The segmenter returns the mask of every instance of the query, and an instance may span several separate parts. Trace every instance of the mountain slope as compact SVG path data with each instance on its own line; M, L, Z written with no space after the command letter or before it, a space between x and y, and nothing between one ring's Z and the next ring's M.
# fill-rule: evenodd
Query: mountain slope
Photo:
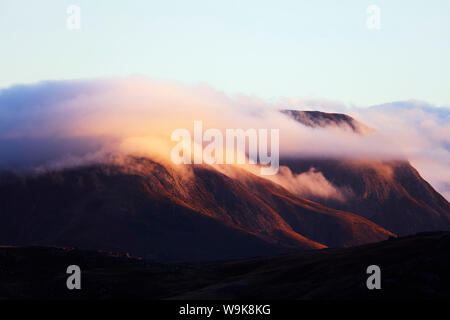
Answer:
M328 200L320 200L324 204L330 207L351 212L360 215L393 232L400 235L412 234L425 231L444 230L450 230L450 203L432 188L407 161L394 161L367 159L355 159L291 158L281 160L281 164L289 167L293 172L298 173L307 171L312 167L321 172L334 185L341 188L350 188L354 195L343 202Z
M387 236L394 236L375 224L354 214L339 210L332 209L318 203L295 195L280 186L260 177L256 177L246 171L235 169L241 182L245 185L246 189L250 191L265 202L268 206L277 212L291 227L295 231L315 241L325 244L330 247L338 247L349 246L371 242L384 240Z
M177 170L145 158L130 158L122 165L95 165L70 169L31 176L2 175L0 181L0 243L19 245L45 245L78 246L86 248L110 250L141 255L152 255L162 259L194 260L199 259L221 259L274 254L295 250L316 249L328 246L347 246L379 241L394 235L369 221L356 215L332 209L296 196L275 184L244 171L237 171L239 179L225 175L210 167L204 166L183 167Z

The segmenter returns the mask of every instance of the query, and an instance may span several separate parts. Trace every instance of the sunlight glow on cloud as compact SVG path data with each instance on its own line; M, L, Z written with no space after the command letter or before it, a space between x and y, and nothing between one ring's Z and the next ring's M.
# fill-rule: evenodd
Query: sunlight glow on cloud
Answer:
M310 156L408 159L433 186L446 195L450 193L450 110L415 101L389 104L365 109L315 101L315 109L323 111L342 111L376 130L370 134L363 136L333 126L320 129L305 127L278 111L282 109L303 109L308 103L298 99L282 100L275 103L268 103L259 98L240 95L231 97L206 85L190 86L175 82L155 80L143 77L128 77L115 79L41 82L37 84L14 86L0 91L0 167L5 168L65 167L100 160L108 155L129 153L169 159L170 151L174 144L170 139L171 132L178 128L192 129L194 120L203 120L205 127L223 130L227 128L251 128L280 129L280 156ZM298 186L298 182L314 181L321 184L324 195L331 194L337 198L344 196L320 178L320 172L311 171L302 176L291 176L291 182L282 184L306 193L310 191L307 187ZM284 179L290 175L284 172Z

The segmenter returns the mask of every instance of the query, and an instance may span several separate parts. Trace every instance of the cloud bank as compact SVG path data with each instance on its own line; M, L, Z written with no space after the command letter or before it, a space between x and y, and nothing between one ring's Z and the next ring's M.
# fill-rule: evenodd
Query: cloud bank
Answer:
M354 107L349 108L339 103L314 101L312 105L307 101L292 99L269 103L256 97L241 95L229 96L206 85L189 86L175 82L155 80L142 77L129 78L46 82L30 85L20 85L0 90L0 169L22 169L71 166L98 161L111 154L128 154L147 155L167 160L175 143L169 140L171 133L178 128L192 129L194 120L202 120L206 128L216 128L224 131L228 128L280 129L280 156L316 156L408 159L429 182L450 199L450 109L436 107L418 101L400 102L363 109ZM277 110L281 109L300 109L343 112L375 129L372 134L361 136L333 127L319 129L302 126ZM325 179L321 173L313 170L296 177L283 169L278 177L279 183L299 194L311 194L317 196L340 198L345 196L342 190L338 190Z

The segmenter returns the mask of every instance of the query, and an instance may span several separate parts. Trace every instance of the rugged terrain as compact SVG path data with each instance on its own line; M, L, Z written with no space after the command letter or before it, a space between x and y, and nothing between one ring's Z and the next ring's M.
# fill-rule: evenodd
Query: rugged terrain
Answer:
M337 187L350 189L353 193L345 201L321 200L322 203L330 207L351 212L366 218L394 233L401 235L413 234L426 231L450 230L450 204L446 199L433 189L431 185L423 179L414 167L406 161L398 160L350 159L309 158L305 159L292 158L281 160L280 164L288 166L295 173L301 173L312 167L321 172L327 180Z
M71 248L41 247L0 247L0 299L188 299L381 299L450 299L450 232L436 232L409 236L351 248L327 249L271 257L210 263L159 263L148 260L103 252L82 250ZM66 290L66 267L73 264L79 265L82 271L82 290ZM381 290L370 290L366 288L367 266L377 264L381 269Z
M204 166L187 167L180 171L145 158L128 158L126 165L95 165L45 173L33 176L27 175L2 174L0 181L0 243L7 245L48 245L69 246L125 252L143 256L153 256L163 260L188 260L225 259L286 253L294 250L349 246L384 240L394 234L358 215L330 208L295 195L278 185L240 169L235 172L236 178L225 175L210 167Z
M355 246L384 240L399 235L407 235L427 231L450 230L450 204L405 160L346 158L281 158L280 164L292 173L290 178L295 181L297 175L313 171L334 188L344 191L345 197L337 198L306 195L291 189L275 179L267 179L235 166L186 165L176 166L169 162L142 157L124 156L119 159L113 159L62 169L31 173L4 170L0 172L0 244L25 246L32 245L52 245L128 253L161 261L197 261L267 256L304 250ZM308 111L284 110L283 112L302 125L318 128L333 126L350 128L356 134L361 134L365 125L346 115Z
M308 111L296 110L285 109L279 111L301 124L308 127L315 128L321 128L333 126L343 129L348 129L353 132L360 135L366 135L371 133L375 130L368 126L348 115L340 113L330 113L318 111Z

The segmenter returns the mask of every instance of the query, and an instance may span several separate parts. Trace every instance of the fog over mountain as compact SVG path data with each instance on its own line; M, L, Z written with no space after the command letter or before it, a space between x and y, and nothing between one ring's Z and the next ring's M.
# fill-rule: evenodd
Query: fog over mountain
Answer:
M192 129L194 120L202 120L207 128L217 128L222 131L228 128L280 128L280 156L308 157L313 156L341 158L407 159L419 170L420 174L448 199L450 195L450 121L448 108L439 108L425 103L414 101L399 102L366 108L346 107L339 103L315 101L313 107L320 111L345 113L361 125L374 129L372 133L362 136L336 126L323 126L319 128L301 125L278 110L312 110L307 100L297 99L287 99L269 103L255 97L240 95L230 96L205 85L192 86L169 81L155 80L143 77L128 77L128 78L42 82L35 84L14 86L0 90L0 167L17 170L41 170L47 168L60 168L99 161L112 154L124 154L147 155L167 160L174 143L169 140L171 132L177 128Z
M449 185L449 119L446 110L414 102L380 106L366 109L348 108L345 113L332 110L313 111L300 103L268 103L258 98L239 95L231 97L204 85L192 86L140 77L115 79L47 82L15 86L0 91L0 243L11 245L54 245L127 252L164 260L202 260L241 258L331 247L345 247L381 241L393 237L427 231L450 230L450 203L432 187L445 194ZM279 129L280 167L276 175L261 176L259 164L174 164L170 156L175 143L170 138L173 131L182 127L192 133L195 120L201 120L205 128L228 129Z

